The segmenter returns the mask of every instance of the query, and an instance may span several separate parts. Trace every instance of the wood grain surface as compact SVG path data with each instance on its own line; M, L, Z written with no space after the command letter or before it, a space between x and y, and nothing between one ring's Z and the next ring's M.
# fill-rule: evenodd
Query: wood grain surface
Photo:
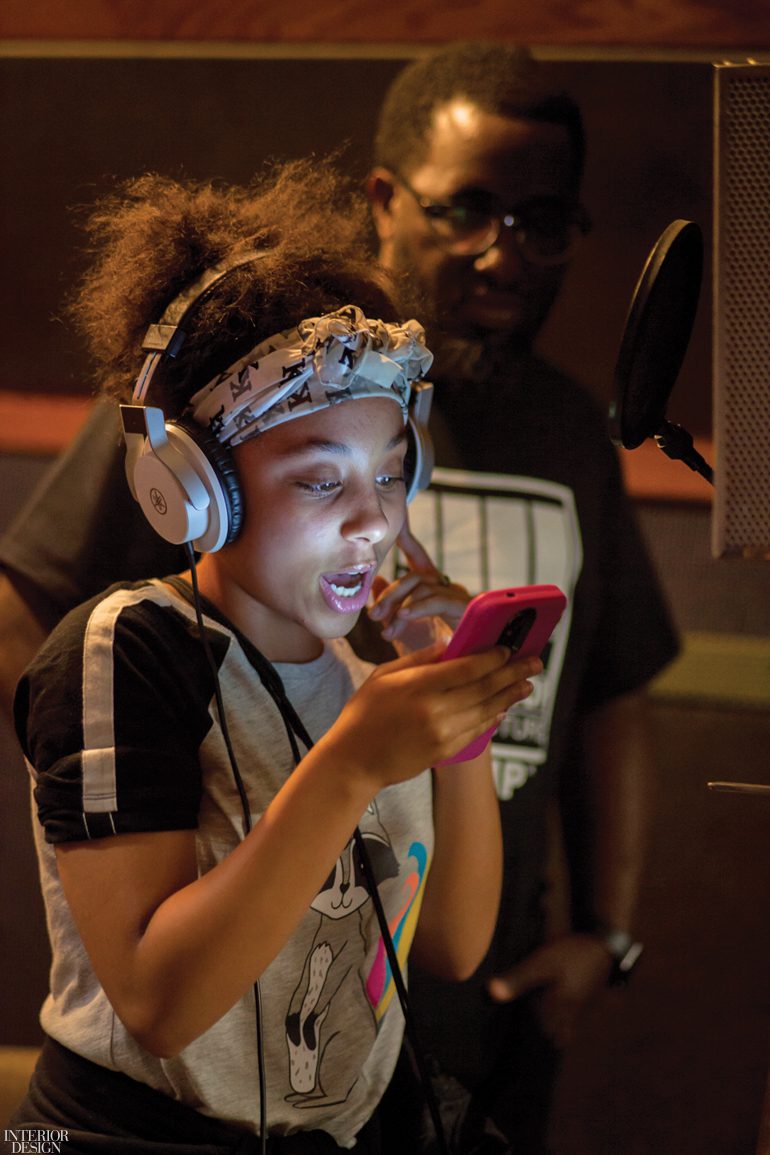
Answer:
M281 0L153 0L85 0L62 4L60 0L4 0L0 17L0 37L14 39L105 39L284 42L319 44L386 44L417 45L460 38L491 37L544 45L638 46L648 48L711 48L752 50L770 46L770 9L766 0L517 0L446 0L442 3L417 3L413 0L390 0L387 6L368 0L294 0L289 5Z

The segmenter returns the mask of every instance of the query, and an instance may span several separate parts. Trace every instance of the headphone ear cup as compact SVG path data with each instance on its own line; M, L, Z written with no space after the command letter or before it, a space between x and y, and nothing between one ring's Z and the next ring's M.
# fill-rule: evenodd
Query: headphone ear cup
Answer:
M188 422L166 422L158 407L122 406L121 411L127 447L126 472L132 492L152 527L165 541L175 544L191 543L199 552L214 552L236 536L242 521L241 500L234 463L229 452L206 430Z
M193 543L201 552L214 552L237 537L243 523L243 503L235 463L230 450L219 442L208 429L199 425L190 418L181 418L168 424L169 439L174 445L177 431L194 444L208 468L204 482L218 511L222 524L218 529L210 524L209 529ZM217 541L210 540L216 534Z

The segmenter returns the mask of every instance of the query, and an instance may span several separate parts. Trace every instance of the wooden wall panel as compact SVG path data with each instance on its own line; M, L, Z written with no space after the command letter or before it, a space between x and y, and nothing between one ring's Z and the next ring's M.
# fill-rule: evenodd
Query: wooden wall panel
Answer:
M447 0L443 3L417 3L413 0L390 0L387 6L368 0L291 0L195 0L35 0L4 0L0 17L0 37L36 39L172 39L343 44L358 43L416 44L470 37L499 37L536 44L571 45L608 45L679 48L698 47L753 49L770 46L770 24L766 0L509 0Z

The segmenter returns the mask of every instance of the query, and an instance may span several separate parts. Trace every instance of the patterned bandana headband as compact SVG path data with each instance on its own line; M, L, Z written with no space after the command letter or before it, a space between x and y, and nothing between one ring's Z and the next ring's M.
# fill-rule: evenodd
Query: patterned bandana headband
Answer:
M368 319L358 307L350 305L320 317L305 319L295 328L268 338L196 393L190 403L194 421L209 429L221 444L235 446L276 425L354 398L386 396L399 404L406 423L411 384L426 375L434 357L426 347L423 327L411 319L399 325Z

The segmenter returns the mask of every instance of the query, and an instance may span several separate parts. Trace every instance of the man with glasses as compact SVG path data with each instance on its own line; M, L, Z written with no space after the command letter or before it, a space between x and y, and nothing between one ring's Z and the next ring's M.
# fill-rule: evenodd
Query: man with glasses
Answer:
M410 64L392 83L381 112L368 188L384 264L415 286L434 352L434 433L439 467L432 490L419 498L410 515L413 529L450 576L470 589L554 581L569 595L569 608L548 650L537 696L508 714L493 743L493 761L505 836L506 880L495 942L483 967L466 984L442 984L412 971L412 997L419 1024L442 1065L465 1082L523 1155L546 1152L549 1110L560 1053L574 1033L581 1012L606 984L626 979L641 949L632 936L651 781L645 751L642 687L675 653L675 639L624 494L603 416L579 385L536 356L534 343L561 287L566 267L591 227L579 197L585 147L580 111L569 96L550 85L546 69L518 47L470 43L455 45ZM556 934L544 917L550 817L560 811L571 895L571 925Z
M572 256L580 240L590 229L590 221L583 206L557 196L544 195L530 198L506 212L495 195L483 190L473 190L444 202L436 202L418 193L402 174L394 173L396 181L406 189L419 205L442 248L451 255L480 257L497 245L503 228L511 229L519 250L526 260L540 266L563 266Z

